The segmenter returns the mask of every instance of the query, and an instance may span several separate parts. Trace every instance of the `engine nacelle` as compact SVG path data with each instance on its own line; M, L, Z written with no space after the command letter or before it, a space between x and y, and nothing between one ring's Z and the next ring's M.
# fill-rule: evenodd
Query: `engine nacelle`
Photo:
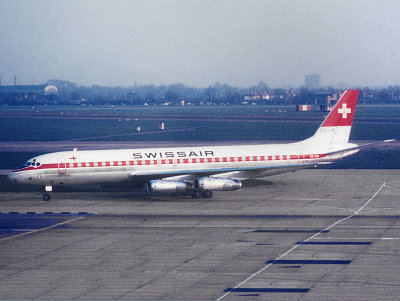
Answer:
M179 181L159 180L152 180L147 183L147 191L151 193L170 194L185 194L189 191L191 190L191 185L188 183L183 182Z
M196 189L201 191L205 190L212 191L232 191L240 189L242 186L242 184L239 180L233 179L215 178L207 177L196 178L194 184Z

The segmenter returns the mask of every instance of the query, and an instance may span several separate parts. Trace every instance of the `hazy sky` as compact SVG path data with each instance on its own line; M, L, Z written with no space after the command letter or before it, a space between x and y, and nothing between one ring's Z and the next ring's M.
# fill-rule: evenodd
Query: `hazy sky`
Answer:
M0 0L0 74L3 85L12 84L15 74L19 84L38 84L54 78L72 81L82 85L130 86L134 84L168 84L181 82L187 85L205 87L217 81L243 87L255 84L262 80L271 86L299 86L304 84L304 74L320 73L323 85L345 83L351 86L400 85L400 2L396 0L322 0L308 1L267 0L261 1L251 0L237 1L185 0L177 1L133 0L129 1L117 0L104 1L72 0L65 1L49 0Z

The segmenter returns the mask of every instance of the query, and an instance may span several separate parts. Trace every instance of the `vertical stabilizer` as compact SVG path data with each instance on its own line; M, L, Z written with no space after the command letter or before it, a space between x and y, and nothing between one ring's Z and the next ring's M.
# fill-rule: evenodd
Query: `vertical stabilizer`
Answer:
M320 145L330 146L337 145L342 145L348 143L349 138L354 115L359 92L358 90L346 90L330 113L316 132L310 139L313 143L317 143Z

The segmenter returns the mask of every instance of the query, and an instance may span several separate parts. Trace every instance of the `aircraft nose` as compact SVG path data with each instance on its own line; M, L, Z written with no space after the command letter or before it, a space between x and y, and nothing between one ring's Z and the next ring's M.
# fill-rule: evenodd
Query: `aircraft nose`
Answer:
M17 183L15 182L18 182L16 175L14 172L10 172L7 176L9 180L9 181Z

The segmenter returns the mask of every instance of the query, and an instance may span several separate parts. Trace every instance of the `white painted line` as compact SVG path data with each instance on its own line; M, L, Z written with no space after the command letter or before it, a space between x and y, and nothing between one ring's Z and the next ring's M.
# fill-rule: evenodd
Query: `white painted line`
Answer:
M375 200L375 198L386 185L386 184L383 180L383 184L380 187L370 199L360 208L355 212L355 215L358 215L374 198Z
M400 238L388 237L368 237L364 238L360 237L354 238L350 237L346 238L342 238L326 237L323 237L319 238L315 238L317 241L318 239L325 240L367 240L395 240L400 239Z
M235 286L232 288L236 289L250 280L261 273L272 265L274 263L270 263L264 267L260 270L256 272L246 279ZM305 240L303 241L306 242L314 238L325 231L330 229L339 223L352 217L350 216L340 220L321 231L317 233ZM279 260L293 251L300 246L300 244L294 246L289 250L283 254L278 257L274 259L274 261ZM215 300L218 301L222 299L231 293L232 292L228 292Z
M253 274L249 277L232 288L234 288L234 289L238 288L253 278L261 273L272 265L272 263L270 263L258 271ZM288 251L275 259L276 260L278 260L290 253L298 247L301 245L296 245L293 247ZM217 299L215 300L218 301L224 298L232 292L226 292L226 293Z
M35 233L43 231L54 228L61 225L65 224L81 219L85 217L86 216L82 216L62 222L44 228L38 229L28 232L23 233L16 235L0 239L0 242L2 242L16 238L17 238Z
M353 211L353 214L346 217L337 221L331 225L317 233L302 242L307 242L313 239L322 233L327 231L331 229L337 225L347 220L360 213L380 192L386 185L386 184L383 180L383 184L380 187L368 201L361 207L356 211ZM272 265L272 263L270 263L258 271L254 273L246 279L233 287L234 289L238 288L249 281L250 280L264 271ZM274 261L279 260L293 251L298 247L302 245L300 244L292 247L291 249L274 259ZM232 292L229 292L231 291L227 292L216 300L216 301L220 301Z

